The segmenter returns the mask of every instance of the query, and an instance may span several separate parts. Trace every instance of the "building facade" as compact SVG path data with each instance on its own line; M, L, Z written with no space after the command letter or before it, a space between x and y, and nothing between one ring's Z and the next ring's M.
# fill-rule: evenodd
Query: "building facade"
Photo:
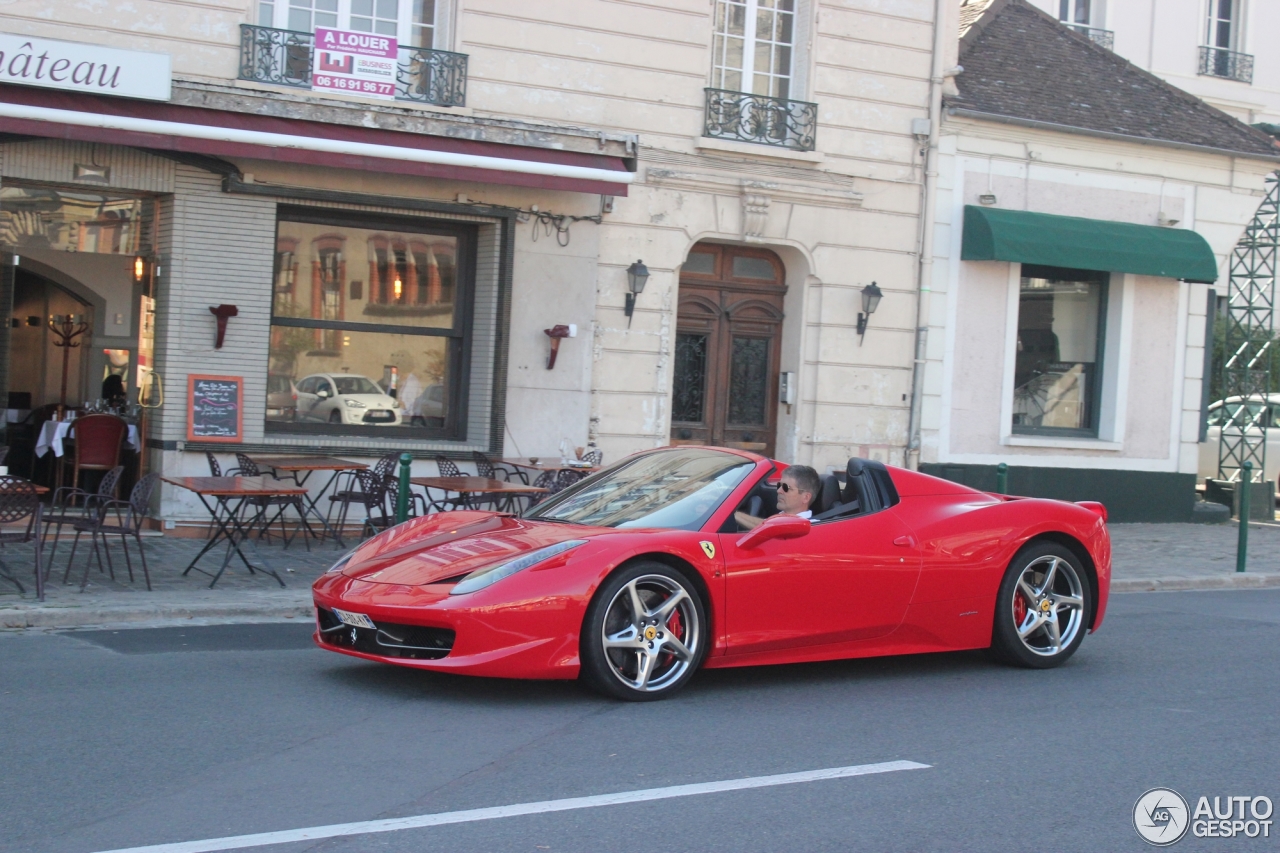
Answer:
M600 0L558 0L531 18L505 3L474 0L429 3L291 0L100 7L71 0L18 2L5 6L0 74L0 229L8 300L5 390L33 413L92 400L112 372L147 406L145 465L168 475L207 474L206 454L326 452L357 459L408 449L428 474L434 454L548 456L595 442L609 459L673 441L727 443L826 468L859 454L903 463L909 427L921 220L937 83L935 10L951 3L791 0L687 0L621 5ZM172 524L204 517L191 495L166 487L157 515ZM80 348L57 349L48 317L87 323ZM863 289L874 282L883 296L858 335Z
M1209 286L1227 276L1231 253L1264 194L1266 178L1279 161L1271 138L1153 76L1022 0L963 4L957 92L947 98L936 228L921 436L923 470L988 488L994 487L997 465L1006 464L1013 493L1104 501L1117 521L1190 520L1202 418Z

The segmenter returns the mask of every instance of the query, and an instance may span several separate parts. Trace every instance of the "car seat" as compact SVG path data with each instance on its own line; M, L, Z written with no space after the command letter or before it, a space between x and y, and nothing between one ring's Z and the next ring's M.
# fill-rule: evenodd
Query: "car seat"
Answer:
M832 473L820 477L820 486L810 508L815 517L841 503L841 491L838 479Z

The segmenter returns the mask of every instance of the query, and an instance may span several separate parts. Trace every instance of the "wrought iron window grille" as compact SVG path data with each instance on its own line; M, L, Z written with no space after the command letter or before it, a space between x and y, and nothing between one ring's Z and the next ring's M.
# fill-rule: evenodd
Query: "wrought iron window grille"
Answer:
M706 87L706 104L703 136L786 148L801 151L813 151L816 143L817 104L794 100Z
M1203 76L1212 76L1252 84L1254 57L1249 54L1234 52L1224 48L1202 45L1199 49L1199 66L1198 73Z
M1114 51L1114 32L1109 30L1087 26L1082 24L1063 23L1064 25L1085 36L1096 44L1109 50Z
M242 24L241 33L239 79L298 88L310 88L314 36L310 33ZM399 51L395 96L397 100L442 106L457 107L465 106L468 55L419 47L400 46Z

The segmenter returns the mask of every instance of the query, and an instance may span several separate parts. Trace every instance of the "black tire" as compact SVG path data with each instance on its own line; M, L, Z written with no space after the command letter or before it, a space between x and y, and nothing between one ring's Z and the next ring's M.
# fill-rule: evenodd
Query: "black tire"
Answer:
M662 563L642 560L622 567L607 579L597 591L588 608L580 637L581 681L604 695L631 701L649 701L666 698L684 687L704 661L709 642L705 605L696 585L682 572ZM633 589L645 611L638 619L632 603ZM615 644L607 649L606 631Z
M328 418L328 422L332 424L342 424L342 416L340 412L336 410L332 410Z
M1063 545L1051 542L1037 542L1024 547L1013 559L999 588L992 635L992 652L999 659L1012 665L1043 669L1059 666L1073 655L1087 632L1092 606L1089 580L1075 554Z

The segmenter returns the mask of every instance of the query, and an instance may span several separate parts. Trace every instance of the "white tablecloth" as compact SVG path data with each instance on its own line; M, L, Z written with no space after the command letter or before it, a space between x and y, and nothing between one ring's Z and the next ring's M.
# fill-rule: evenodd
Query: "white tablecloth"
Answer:
M64 448L63 443L66 438L74 433L74 422L58 422L50 420L43 423L35 450L37 457L44 456L51 448L56 456L60 457L64 455ZM139 433L136 425L130 423L127 427L127 440L130 446L136 451L140 449Z

